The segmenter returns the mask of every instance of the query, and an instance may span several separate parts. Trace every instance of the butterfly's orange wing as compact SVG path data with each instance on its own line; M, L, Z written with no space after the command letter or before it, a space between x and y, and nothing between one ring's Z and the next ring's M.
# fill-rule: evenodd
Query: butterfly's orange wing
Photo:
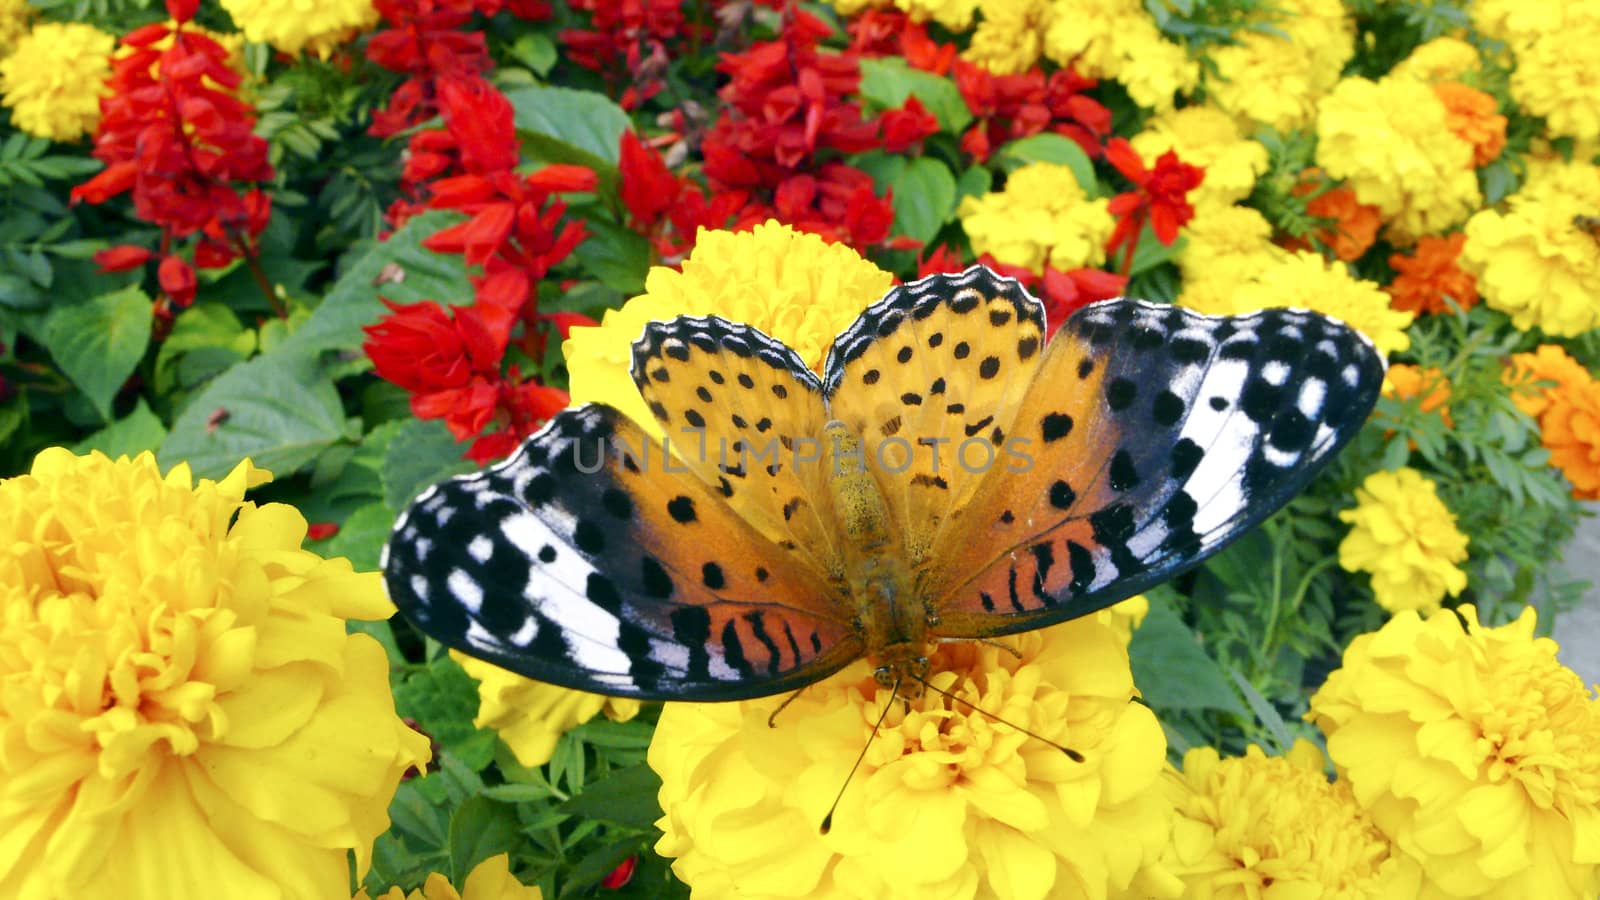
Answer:
M1199 562L1282 506L1360 429L1379 392L1385 366L1370 341L1345 325L1315 313L1277 308L1235 317L1210 317L1176 307L1117 299L1080 310L1052 341L1016 412L1012 433L1030 459L1019 471L990 471L958 516L945 523L923 583L941 620L936 634L967 637L1011 633L1083 615L1137 593Z

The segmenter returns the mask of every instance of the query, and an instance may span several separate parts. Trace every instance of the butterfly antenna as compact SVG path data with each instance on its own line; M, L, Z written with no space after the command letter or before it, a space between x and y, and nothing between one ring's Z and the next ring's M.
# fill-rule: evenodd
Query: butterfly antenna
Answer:
M824 835L830 832L833 815L845 791L864 758L867 752L878 733L880 727L898 694L901 680L897 677L892 689L891 697L874 723L871 735L858 755L838 793L821 823L819 833Z
M912 673L911 677L925 688L965 706L978 713L1059 750L1074 762L1082 763L1086 760L1081 753L1014 723L979 707L967 700L932 684L921 676Z
M803 693L806 688L802 687L789 695L769 716L767 724L769 728L775 728L776 724L775 720L780 713Z

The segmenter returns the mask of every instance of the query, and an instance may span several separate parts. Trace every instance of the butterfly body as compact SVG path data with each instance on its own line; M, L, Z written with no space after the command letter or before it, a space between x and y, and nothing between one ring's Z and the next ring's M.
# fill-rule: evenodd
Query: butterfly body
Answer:
M651 322L634 348L633 376L654 419L656 434L603 403L566 410L500 465L432 487L404 511L385 550L386 585L403 614L440 641L532 678L596 692L655 699L733 700L792 691L866 656L884 685L925 675L933 641L989 638L1053 624L1103 608L1197 564L1282 505L1357 431L1377 397L1384 364L1366 338L1330 318L1294 309L1218 318L1142 301L1112 300L1082 309L1047 343L1042 305L1013 281L976 267L896 287L837 338L818 378L790 348L751 327L710 317Z

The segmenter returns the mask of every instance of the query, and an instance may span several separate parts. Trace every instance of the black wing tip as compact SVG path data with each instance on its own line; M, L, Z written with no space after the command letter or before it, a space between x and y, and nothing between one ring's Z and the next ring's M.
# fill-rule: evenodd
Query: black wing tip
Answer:
M820 390L820 381L794 349L751 324L732 321L714 314L704 316L682 315L669 319L648 321L631 347L632 361L630 369L633 380L642 390L648 381L649 362L663 355L669 341L676 340L706 352L728 349L740 356L757 358L774 368L787 371L810 389Z

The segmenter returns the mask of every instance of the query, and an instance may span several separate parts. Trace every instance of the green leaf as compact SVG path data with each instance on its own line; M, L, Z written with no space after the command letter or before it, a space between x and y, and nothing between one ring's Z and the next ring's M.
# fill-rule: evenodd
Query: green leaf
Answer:
M462 458L463 448L440 420L413 420L405 422L389 444L380 472L385 502L390 510L400 511L420 492L435 483L456 474L473 471L473 463Z
M333 350L347 351L361 346L366 337L361 328L375 323L388 312L380 298L402 305L431 299L444 304L467 302L474 294L461 255L436 253L421 246L424 239L461 219L459 214L435 210L412 218L386 241L373 245L345 270L306 323L283 341L279 350L310 352Z
M585 216L584 223L589 236L575 248L575 254L586 270L607 286L625 295L635 295L643 292L645 277L651 264L651 249L648 240L635 232L594 216Z
M1232 679L1244 696L1251 709L1273 738L1277 745L1273 750L1278 754L1286 753L1293 745L1294 737L1275 707L1237 670L1230 669L1229 673Z
M157 391L165 394L174 386L190 387L246 358L256 349L257 340L255 332L245 327L231 309L219 303L209 302L196 304L177 316L171 332L162 343L157 355L153 380Z
M1020 139L1004 145L1000 150L1001 162L1008 171L1029 163L1046 162L1069 166L1079 184L1091 198L1099 195L1100 191L1091 160L1077 143L1066 137L1055 133L1045 132Z
M519 846L519 826L515 810L510 806L475 795L462 803L451 816L449 841L450 863L453 884L464 885L468 874L481 861L500 853L508 853Z
M993 173L987 168L983 166L972 166L961 173L958 182L958 201L969 196L981 196L991 191L993 180Z
M1158 711L1208 709L1222 710L1243 716L1248 714L1232 688L1224 671L1204 650L1190 629L1166 602L1152 597L1150 612L1134 633L1129 649L1135 681L1147 703Z
M622 133L631 126L627 114L611 100L596 92L546 86L521 86L503 90L513 107L515 127L539 158L546 162L591 165L596 161L613 169L619 160L619 141Z
M520 36L507 49L508 54L514 59L526 66L536 74L542 77L546 75L556 62L558 57L556 46L549 36L542 32L529 32Z
M909 96L914 95L939 122L941 130L958 134L972 119L972 115L954 82L932 73L910 68L903 60L890 57L861 60L860 95L885 109L901 108Z
M85 394L105 421L110 421L112 399L143 356L150 339L152 314L150 300L135 286L97 296L85 302L53 309L45 324L45 339L52 356L63 371Z
M312 357L306 354L278 352L235 366L211 382L184 408L157 454L164 467L188 460L197 476L220 478L246 457L281 479L310 464L322 450L344 437L346 423L339 394Z
M394 689L396 710L399 715L412 718L445 749L468 768L478 771L493 759L497 738L495 731L479 728L472 723L480 705L476 683L448 654L439 654L424 668L405 678Z
M133 411L126 416L101 429L73 446L73 452L81 455L93 450L98 450L113 458L120 456L135 456L146 450L154 451L166 437L167 429L158 416L152 411L142 396Z
M395 515L384 503L376 502L361 507L347 517L340 526L339 531L315 548L322 557L346 557L358 571L372 571L378 569L380 551L395 521Z
M661 779L647 764L641 764L618 770L606 777L586 785L581 793L560 805L561 811L583 818L598 819L638 828L650 828L662 813L656 798L661 785Z
M911 160L893 184L892 204L895 212L895 225L900 232L923 243L930 241L953 213L956 193L956 179L942 162L924 156Z

